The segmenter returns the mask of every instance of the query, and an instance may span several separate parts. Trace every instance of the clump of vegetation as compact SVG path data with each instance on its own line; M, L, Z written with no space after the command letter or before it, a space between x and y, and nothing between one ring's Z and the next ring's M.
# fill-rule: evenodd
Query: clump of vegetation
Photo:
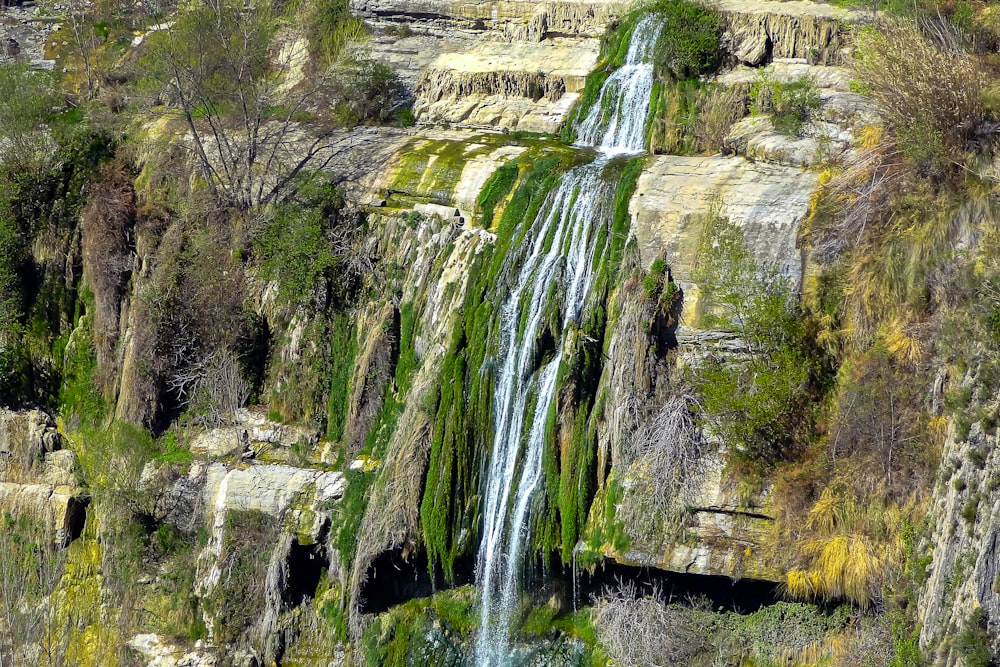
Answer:
M981 65L971 56L959 49L944 48L930 39L912 22L890 18L862 32L858 44L855 66L859 79L883 113L893 131L898 148L920 174L939 179L954 171L968 149L985 146L995 132L995 109L991 110L986 103L987 78Z
M657 153L678 154L695 154L720 152L723 148L723 141L732 125L747 114L746 94L734 87L728 87L715 83L706 83L693 78L674 82L659 82L655 83L650 116L650 151Z
M816 388L823 371L823 364L810 345L804 319L789 279L772 268L762 267L751 253L739 228L714 213L706 220L694 275L700 290L699 307L702 325L734 333L746 348L746 353L734 359L714 354L690 371L690 380L697 393L700 414L713 431L725 441L735 458L753 466L764 466L795 457L809 438L815 407Z
M859 503L850 492L843 491L839 493L828 487L808 513L807 527L813 536L804 549L811 564L806 569L791 569L787 575L786 585L789 595L800 598L822 598L829 599L846 598L866 607L880 600L883 587L891 573L901 565L905 554L903 541L898 529L901 519L900 511L894 507L866 507L866 503Z
M667 27L662 33L656 47L654 64L660 74L667 74L675 80L684 80L714 71L720 62L720 41L722 26L720 16L709 8L688 0L659 0L636 11L646 13L653 13L661 17Z
M750 88L751 112L756 115L768 113L773 127L781 133L793 136L797 135L809 118L811 112L819 108L821 102L814 80L807 75L788 81L776 80L768 67L758 72Z

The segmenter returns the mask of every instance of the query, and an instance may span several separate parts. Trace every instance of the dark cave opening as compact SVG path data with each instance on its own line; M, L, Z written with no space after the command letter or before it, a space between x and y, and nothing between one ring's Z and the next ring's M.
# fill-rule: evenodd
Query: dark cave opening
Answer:
M542 602L557 599L566 613L591 604L597 599L626 585L633 586L635 595L641 597L656 595L666 603L684 603L695 600L707 601L713 610L748 614L782 600L778 583L746 578L735 580L727 576L676 572L647 567L625 565L608 558L592 572L578 570L574 576L572 567L559 567L545 574L537 567L523 589L530 591L531 599Z
M362 612L366 614L378 614L386 611L392 607L410 600L428 597L435 592L472 583L475 563L475 559L471 557L458 558L455 562L455 581L447 582L438 570L432 580L429 570L427 555L422 552L407 559L403 557L401 549L381 553L368 568L367 580L362 589Z
M85 497L72 497L68 500L64 526L65 528L64 547L82 535L86 524L87 516L87 508L89 504L89 498Z
M634 587L635 595L642 597L656 594L665 602L685 603L692 600L707 601L715 611L748 614L782 600L778 583L748 578L734 580L726 576L673 572L654 568L625 565L607 559L591 573L581 569L574 575L573 568L559 565L549 569L544 569L540 560L525 576L524 590L533 604L544 604L556 599L564 612L571 612L591 604L607 592L627 584ZM446 582L438 573L432 582L426 555L422 553L404 560L401 550L382 553L369 568L367 581L362 590L362 612L368 614L378 614L412 599L428 597L438 591L474 582L475 558L470 556L455 561L456 577L454 582Z
M329 567L330 563L325 551L320 543L310 544L301 544L297 539L292 542L286 561L288 576L285 592L286 602L291 606L297 606L301 604L308 598L314 598L323 574Z

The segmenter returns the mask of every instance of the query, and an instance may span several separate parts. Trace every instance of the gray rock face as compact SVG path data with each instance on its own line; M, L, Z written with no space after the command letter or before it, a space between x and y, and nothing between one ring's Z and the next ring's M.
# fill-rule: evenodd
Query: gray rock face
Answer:
M233 424L214 428L196 435L190 445L190 449L195 455L213 458L232 456L263 457L285 461L289 459L291 447L302 445L310 448L316 444L319 436L316 430L300 426L287 425L270 420L262 410L239 409L234 415Z
M747 65L759 66L775 58L802 58L813 64L829 65L841 62L844 57L843 51L849 44L847 25L858 20L858 13L828 4L802 0L779 2L768 0L723 0L715 5L723 16L727 29L724 39L724 45L738 61Z
M944 639L946 634L954 635L966 626L974 611L981 608L986 614L994 651L1000 648L1000 498L996 480L1000 479L1000 438L995 430L986 431L981 422L973 424L966 437L956 433L954 424L950 425L942 456L942 467L931 501L929 512L932 529L928 540L919 546L922 552L931 555L917 609L921 630L921 645L930 650L938 665L961 665L961 658Z
M542 4L523 1L501 0L488 0L480 2L457 2L449 0L352 0L351 8L381 28L406 27L414 32L449 37L457 34L470 37L484 35L496 41L508 41L537 42L549 36L599 37L610 20L621 13L628 4L615 0L562 1Z
M647 265L662 252L675 277L685 290L685 318L695 311L696 291L691 276L706 216L715 212L742 229L749 247L761 263L774 266L797 283L801 281L803 259L796 245L799 226L808 213L810 197L818 182L815 174L784 166L750 162L740 157L700 157L656 156L648 160L630 204L632 231L638 242L643 261Z
M129 647L141 655L147 667L216 667L218 663L218 658L212 654L198 647L193 651L187 651L156 634L145 633L134 636L128 643Z
M50 416L39 410L15 412L0 408L0 507L5 511L28 514L41 521L51 530L54 542L64 546L83 526L88 499L80 479L76 455L71 451L62 449L63 440Z
M4 459L30 467L33 462L42 459L46 453L54 452L62 448L62 437L57 430L54 420L47 414L39 410L15 412L0 408L0 463Z

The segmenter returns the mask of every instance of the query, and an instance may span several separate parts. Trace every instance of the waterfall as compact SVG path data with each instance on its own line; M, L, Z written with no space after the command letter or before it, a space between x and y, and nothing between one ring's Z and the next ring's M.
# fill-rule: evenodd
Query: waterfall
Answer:
M568 170L541 208L524 240L524 258L510 293L500 312L498 362L493 408L494 442L484 490L483 533L477 560L478 585L482 591L479 631L475 649L475 664L481 667L500 667L510 664L510 640L520 600L519 574L528 530L528 512L533 494L541 478L546 419L552 403L565 340L560 340L552 359L537 359L536 342L546 323L546 314L554 298L560 307L562 331L580 318L593 281L596 230L611 223L615 184L603 176L611 156L641 153L644 147L644 131L653 81L652 56L663 22L648 14L636 23L625 64L604 83L597 103L579 126L577 145L596 148L600 153L594 161Z
M602 87L598 99L585 119L577 128L577 145L598 147L603 153L611 155L640 152L644 147L645 127L653 81L653 68L652 61L656 45L664 23L654 15L646 15L638 21L634 29L624 64L607 79Z

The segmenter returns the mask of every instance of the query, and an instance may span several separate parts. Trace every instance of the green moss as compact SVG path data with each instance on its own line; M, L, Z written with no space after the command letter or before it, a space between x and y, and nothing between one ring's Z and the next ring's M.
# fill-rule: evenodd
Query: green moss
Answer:
M357 351L356 331L353 317L343 314L335 317L330 327L329 346L331 358L330 379L330 391L327 403L327 438L336 441L343 437L352 388L351 383Z
M492 225L495 206L509 194L517 179L519 171L517 160L513 160L498 168L490 177L484 185L477 199L477 204L481 217L480 225L488 229Z
M390 189L390 203L407 204L413 199L427 200L446 206L451 203L454 190L468 161L473 158L490 151L506 142L505 138L484 135L464 141L418 139L405 148Z
M438 592L428 598L410 600L376 617L364 634L360 645L367 665L404 666L412 665L452 665L465 664L461 660L475 631L478 618L476 603L478 596L474 586L463 586L454 589Z
M551 605L546 604L533 607L529 611L522 624L522 633L529 636L540 637L551 629L553 621L559 610Z
M619 553L624 553L630 547L631 542L624 528L616 521L617 507L622 500L624 491L620 483L612 476L596 496L592 507L585 536L585 549L578 554L577 563L582 567L589 567L603 561L605 548L610 548Z
M60 411L65 419L76 417L84 427L95 427L103 423L107 409L105 399L99 390L96 377L97 367L96 354L93 346L91 330L91 319L89 315L81 318L63 353L56 345L57 357L62 357L63 379L59 396Z

